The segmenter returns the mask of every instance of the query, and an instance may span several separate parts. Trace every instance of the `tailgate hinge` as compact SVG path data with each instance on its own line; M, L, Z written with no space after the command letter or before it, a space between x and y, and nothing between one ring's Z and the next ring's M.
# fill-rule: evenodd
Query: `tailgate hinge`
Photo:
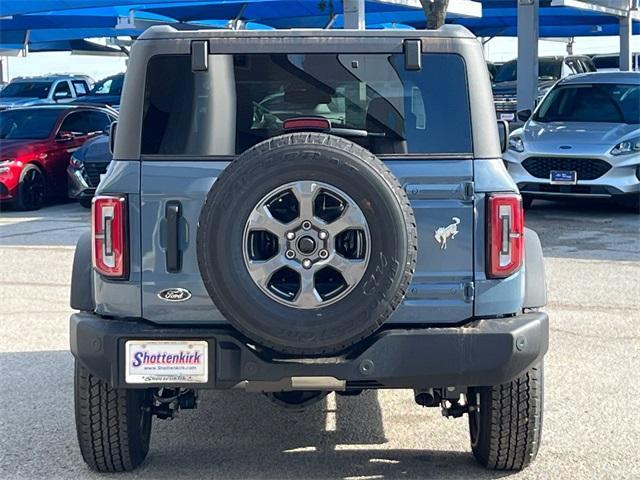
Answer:
M464 298L466 302L471 302L474 300L475 294L475 287L474 282L468 282L464 284L463 289Z
M464 198L467 201L473 200L475 192L474 183L473 181L467 181L469 182L464 182L463 186L463 190Z

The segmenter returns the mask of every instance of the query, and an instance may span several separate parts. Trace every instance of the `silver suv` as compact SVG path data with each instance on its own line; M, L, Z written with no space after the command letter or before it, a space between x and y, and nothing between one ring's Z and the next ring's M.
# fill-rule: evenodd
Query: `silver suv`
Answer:
M637 209L640 205L640 72L604 72L571 76L558 82L532 114L530 110L518 112L519 119L526 122L523 127L511 133L508 150L502 158L524 197L525 206L530 206L534 198L611 198Z
M285 408L300 409L332 392L352 396L371 389L412 389L417 405L440 408L448 418L468 415L471 447L478 461L490 469L522 469L535 458L541 439L543 399L543 359L548 347L548 316L538 309L546 303L542 251L536 233L524 227L521 198L500 157L506 145L506 125L496 126L489 79L480 44L466 29L451 25L435 31L345 31L323 30L262 31L178 30L166 26L149 28L133 45L117 128L112 127L114 158L93 199L91 231L80 239L75 254L71 294L71 350L75 357L75 408L79 443L85 461L97 471L133 470L148 453L152 418L172 418L178 409L194 408L199 389L256 391Z
M67 103L88 93L91 88L91 77L72 75L61 75L59 76L29 77L21 77L13 79L9 84L0 91L0 109L12 108L14 107L52 103Z

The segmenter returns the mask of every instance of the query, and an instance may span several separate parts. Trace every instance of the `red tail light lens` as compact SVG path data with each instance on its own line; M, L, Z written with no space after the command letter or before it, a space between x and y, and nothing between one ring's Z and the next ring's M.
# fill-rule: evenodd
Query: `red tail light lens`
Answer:
M127 275L126 214L126 196L98 196L93 199L92 210L92 250L93 266L103 276L122 278Z
M523 236L524 230L523 212L520 194L494 194L488 197L488 242L487 275L492 278L502 278L510 276L521 268L524 255L524 240Z

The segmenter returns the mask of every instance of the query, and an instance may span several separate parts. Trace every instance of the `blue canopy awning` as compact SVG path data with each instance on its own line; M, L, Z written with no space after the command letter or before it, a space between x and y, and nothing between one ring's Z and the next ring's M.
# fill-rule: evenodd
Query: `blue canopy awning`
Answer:
M200 0L181 1L169 0L153 0L146 2L127 0L15 0L0 2L0 48L21 49L27 43L32 47L43 42L100 37L137 36L152 22L199 24L217 28L226 28L229 20L239 20L250 28L326 28L341 28L343 24L343 3L338 0ZM551 0L540 0L540 37L564 37L606 35L617 35L619 31L618 17L600 12L579 10L574 8L551 6ZM466 18L449 15L446 22L464 25L477 36L517 36L517 0L480 0L483 8L483 18ZM422 10L405 2L387 3L377 0L367 0L366 5L367 28L424 28L426 22ZM640 33L640 24L634 21L633 32Z

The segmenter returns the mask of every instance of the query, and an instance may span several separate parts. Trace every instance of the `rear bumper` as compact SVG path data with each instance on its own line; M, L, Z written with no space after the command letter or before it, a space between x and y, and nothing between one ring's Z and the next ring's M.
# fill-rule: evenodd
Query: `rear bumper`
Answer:
M125 341L130 340L206 340L209 345L209 379L207 383L179 386L209 389L245 388L249 390L266 391L295 389L295 383L313 385L313 378L332 378L345 389L380 388L421 388L454 386L458 387L496 385L511 380L542 359L548 348L548 315L543 312L533 312L514 317L475 321L462 327L401 329L395 328L384 329L339 357L305 359L295 358L278 358L247 346L240 335L228 327L174 327L160 326L137 320L110 320L88 313L72 314L70 321L70 341L72 354L96 376L116 387L140 388L140 385L125 384Z

